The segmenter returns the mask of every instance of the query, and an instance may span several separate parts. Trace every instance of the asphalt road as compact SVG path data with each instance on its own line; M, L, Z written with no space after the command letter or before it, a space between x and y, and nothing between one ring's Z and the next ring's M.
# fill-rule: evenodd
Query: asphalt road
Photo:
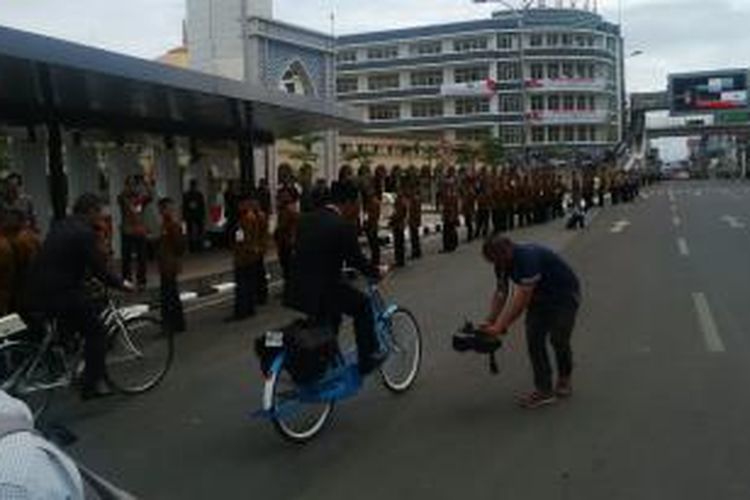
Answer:
M478 245L464 246L453 256L433 255L395 275L385 291L418 315L426 343L423 370L413 392L394 398L373 379L358 398L337 407L332 423L318 440L302 448L281 441L268 423L249 416L260 404L261 379L251 351L251 339L287 316L274 306L244 325L223 325L228 309L216 306L191 315L189 333L179 339L177 363L162 387L147 396L86 404L58 404L55 417L67 422L82 439L71 452L85 463L146 499L377 499L381 498L478 499L746 499L750 493L750 391L745 387L750 374L750 186L715 182L686 182L655 186L637 204L604 209L585 232L568 233L557 224L517 233L518 238L544 243L561 251L579 273L585 286L585 302L574 337L577 364L574 399L538 411L524 411L515 406L513 392L531 388L522 328L517 328L505 351L501 376L489 376L485 359L455 355L450 349L450 335L465 317L480 318L494 284L491 269L480 261Z

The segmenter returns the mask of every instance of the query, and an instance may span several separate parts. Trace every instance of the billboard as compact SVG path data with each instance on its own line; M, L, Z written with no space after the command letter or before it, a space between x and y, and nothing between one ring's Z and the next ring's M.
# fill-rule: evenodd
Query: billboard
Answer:
M496 93L497 89L497 83L491 79L486 79L481 81L449 84L445 84L441 86L440 95L446 97L459 97L482 96L490 96Z
M748 70L728 70L706 73L699 73L675 75L670 76L669 94L671 106L670 106L672 114L709 113L730 110L747 109L750 105L748 90Z

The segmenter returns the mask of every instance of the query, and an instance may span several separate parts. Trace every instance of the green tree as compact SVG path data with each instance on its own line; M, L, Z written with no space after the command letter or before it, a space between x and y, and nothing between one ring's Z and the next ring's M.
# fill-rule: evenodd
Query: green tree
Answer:
M10 169L10 157L9 144L7 138L3 137L0 137L0 173L6 171Z
M461 166L474 168L478 159L481 157L481 151L476 146L470 143L460 143L455 146L454 151L455 156L458 163Z
M372 167L372 160L375 155L372 151L363 148L362 150L357 149L353 151L349 152L345 155L345 160L349 162L356 162L360 168L363 167Z
M307 134L289 139L289 142L297 147L299 149L289 154L291 158L300 162L303 164L317 165L317 163L319 156L314 150L315 146L321 142L322 142L322 137L315 134Z
M502 142L499 138L488 138L483 141L479 150L479 158L484 165L495 169L501 166L505 156L505 151Z

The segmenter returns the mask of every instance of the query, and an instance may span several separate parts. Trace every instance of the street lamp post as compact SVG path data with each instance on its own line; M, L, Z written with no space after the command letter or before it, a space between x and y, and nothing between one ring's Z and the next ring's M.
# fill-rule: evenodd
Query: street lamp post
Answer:
M522 154L524 162L528 163L529 149L529 123L527 114L528 100L528 95L525 74L525 45L524 41L525 21L525 14L532 4L533 0L525 0L521 8L516 7L507 0L473 0L474 3L497 3L506 7L516 17L519 45L519 57L521 88L521 107L523 115L522 128Z

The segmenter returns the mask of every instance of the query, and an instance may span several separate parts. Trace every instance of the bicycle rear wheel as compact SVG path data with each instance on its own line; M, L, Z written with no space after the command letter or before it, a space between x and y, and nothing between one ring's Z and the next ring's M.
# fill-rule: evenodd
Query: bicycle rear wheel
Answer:
M51 388L55 381L55 375L45 355L37 360L38 346L24 342L13 342L0 346L0 389L12 396L22 400L28 405L35 418L41 417L48 407L52 396Z
M333 401L315 401L309 398L305 398L301 389L294 381L288 371L282 367L278 372L272 373L266 384L264 397L270 398L271 417L275 428L280 435L289 441L299 444L303 444L311 440L323 429L331 414L334 406Z
M123 323L124 328L117 327L110 337L106 361L106 377L111 386L122 393L134 395L144 393L153 389L163 380L171 366L174 353L173 334L163 328L161 321L149 316L127 318Z
M416 378L420 368L422 356L422 340L420 328L415 318L411 312L400 307L389 319L389 334L387 338L388 357L383 364L380 369L383 382L387 389L398 394L405 392L411 387Z

